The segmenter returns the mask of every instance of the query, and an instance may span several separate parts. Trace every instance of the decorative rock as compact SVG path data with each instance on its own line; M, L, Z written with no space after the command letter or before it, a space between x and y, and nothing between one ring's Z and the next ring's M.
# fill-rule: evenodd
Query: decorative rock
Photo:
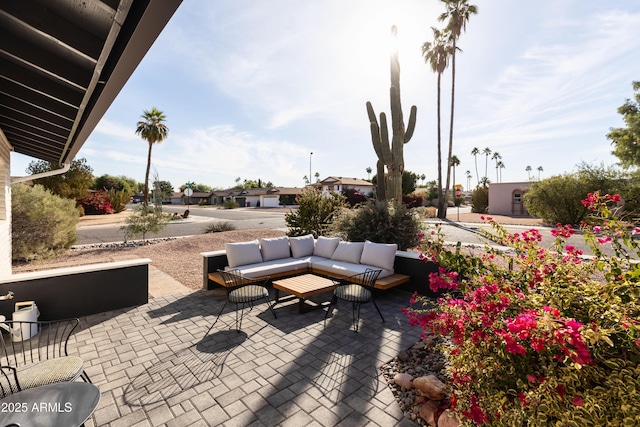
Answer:
M409 356L406 351L405 353L404 351L402 352L400 352L397 357L398 357L399 360L405 362L409 360Z
M419 414L421 418L427 422L429 426L433 427L437 427L437 420L436 416L439 406L439 402L430 400L423 404Z
M413 379L413 385L416 389L420 395L424 396L432 400L443 400L447 395L447 388L445 384L441 381L434 375L428 375Z
M424 403L426 400L426 398L422 396L417 395L414 397L414 401L413 403L417 405Z
M460 424L460 422L455 414L448 409L442 413L438 419L437 427L458 427Z
M410 390L414 388L413 382L414 378L412 375L405 373L399 373L395 374L393 379L396 385L403 387L408 390Z

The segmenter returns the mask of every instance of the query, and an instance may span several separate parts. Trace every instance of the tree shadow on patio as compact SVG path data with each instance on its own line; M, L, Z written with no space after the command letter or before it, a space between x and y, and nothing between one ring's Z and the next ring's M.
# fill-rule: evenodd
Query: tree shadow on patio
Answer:
M173 357L150 366L134 378L124 391L123 399L125 403L131 406L143 406L164 401L182 392L205 382L210 381L220 376L226 360L233 350L242 344L248 337L246 333L233 330L225 330L206 335L201 341L177 352Z

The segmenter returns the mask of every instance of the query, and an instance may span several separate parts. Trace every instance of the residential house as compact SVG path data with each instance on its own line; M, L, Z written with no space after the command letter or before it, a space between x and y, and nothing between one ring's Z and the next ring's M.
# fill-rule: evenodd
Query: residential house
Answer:
M524 195L530 187L530 182L512 182L510 183L491 183L489 186L488 200L489 199L488 213L494 215L525 216L529 215L524 202Z
M354 178L348 178L337 176L329 176L321 181L311 185L322 188L323 193L336 192L341 192L348 189L354 189L368 196L374 191L374 185L370 182L362 179Z
M238 203L240 207L277 207L281 206L281 201L280 196L288 196L292 199L301 192L302 188L292 187L270 187L268 188L230 189L224 190L218 190L211 193L209 199L210 205L222 205L228 199L234 200Z

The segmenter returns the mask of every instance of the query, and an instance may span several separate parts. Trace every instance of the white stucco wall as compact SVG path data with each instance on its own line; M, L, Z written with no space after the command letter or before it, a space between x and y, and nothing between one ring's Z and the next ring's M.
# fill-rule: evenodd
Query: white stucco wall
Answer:
M10 147L3 134L0 130L0 191L2 192L0 195L0 279L5 278L11 275L11 254L12 250L11 231L11 198L10 175Z
M489 202L488 213L494 215L507 215L511 216L528 215L522 196L523 193L528 190L530 186L530 182L513 182L509 183L491 183L489 186ZM514 192L519 193L522 207L516 202L514 202Z

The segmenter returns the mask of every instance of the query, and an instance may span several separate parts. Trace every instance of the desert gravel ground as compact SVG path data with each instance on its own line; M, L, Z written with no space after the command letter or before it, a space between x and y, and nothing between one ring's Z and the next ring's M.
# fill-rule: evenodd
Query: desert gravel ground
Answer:
M106 262L143 258L151 258L153 266L166 273L188 288L197 290L202 288L202 258L199 253L223 249L225 243L245 241L262 238L277 237L287 235L284 231L265 229L238 230L178 238L174 240L159 240L142 246L81 249L71 249L54 258L26 264L14 265L12 270L14 274L18 273ZM95 216L86 216L79 219L78 227L111 223L115 224L122 223L131 212L126 211L115 215ZM533 218L492 216L499 222L503 224L515 224L537 226L543 225L540 220ZM467 213L460 214L460 222L483 222L480 214ZM456 213L451 213L449 219L458 220Z
M251 240L263 237L277 237L284 236L286 232L266 229L257 230L239 230L186 237L168 241L160 241L140 246L111 248L79 249L71 249L54 258L32 263L13 266L13 274L17 273L98 263L143 258L148 258L152 260L152 265L169 275L190 289L202 289L202 269L203 261L199 253L223 249L225 243Z

